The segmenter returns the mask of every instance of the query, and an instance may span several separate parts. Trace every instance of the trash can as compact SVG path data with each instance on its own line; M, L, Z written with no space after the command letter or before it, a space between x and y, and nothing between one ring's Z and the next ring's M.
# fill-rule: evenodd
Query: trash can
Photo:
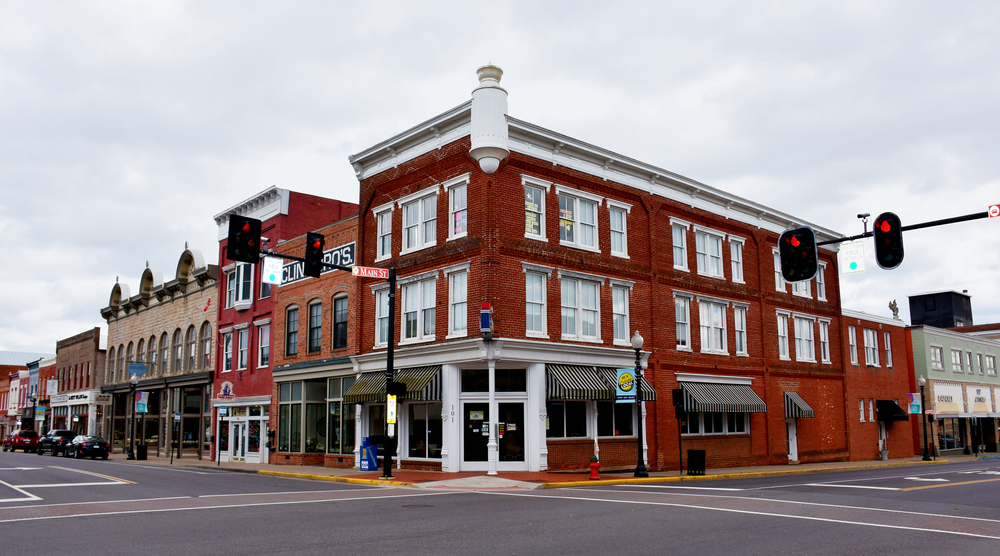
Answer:
M136 447L136 460L147 460L147 452L148 448L145 444L141 444Z
M705 475L706 465L706 450L691 450L689 449L687 453L687 458L688 462L687 467L687 475Z

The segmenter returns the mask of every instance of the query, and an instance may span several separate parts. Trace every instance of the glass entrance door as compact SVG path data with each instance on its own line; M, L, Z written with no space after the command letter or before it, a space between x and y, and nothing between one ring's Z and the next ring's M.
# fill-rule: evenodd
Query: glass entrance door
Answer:
M231 449L231 461L245 462L247 440L246 436L247 430L247 426L245 422L232 422Z
M467 462L488 462L489 418L489 403L463 403L463 460Z
M498 462L525 462L524 423L524 403L519 402L511 403L498 403L497 437L498 441Z

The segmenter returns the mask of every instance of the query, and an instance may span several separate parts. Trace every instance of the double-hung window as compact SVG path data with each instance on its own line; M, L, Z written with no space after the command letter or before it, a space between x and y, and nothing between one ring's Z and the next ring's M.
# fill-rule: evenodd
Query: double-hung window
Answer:
M731 260L731 278L734 283L744 283L743 260L743 252L744 242L743 238L739 238L730 236L729 240Z
M332 349L341 349L347 347L348 306L348 296L334 297L333 304L334 318L332 332Z
M248 308L252 302L252 281L254 265L246 263L237 263L233 269L227 273L227 308L235 308L240 310Z
M826 301L826 295L825 272L826 267L825 263L819 263L815 279L816 283L816 298L821 301Z
M233 368L233 337L232 333L227 333L223 335L223 372L231 371Z
M856 338L856 327L852 325L848 327L848 337L850 357L850 361L852 365L858 365L858 352Z
M970 352L966 352L967 372L974 375L974 371L972 363L972 353Z
M697 270L699 275L720 278L724 278L723 270L722 249L722 245L725 234L705 228L695 226Z
M547 337L547 315L546 290L547 278L551 276L551 269L522 263L522 267L525 273L526 288L525 292L526 324L526 336L533 337Z
M375 347L384 347L388 344L389 328L389 292L388 287L382 287L374 291L376 308L375 311L376 320L375 333Z
M962 354L961 350L951 349L952 368L953 372L963 372L962 359Z
M600 286L598 282L582 279L561 277L561 305L562 339L580 339L592 341L599 340L599 292Z
M815 353L813 329L814 321L811 319L797 316L794 318L795 332L796 361L815 361Z
M393 203L385 205L372 209L377 223L377 240L376 244L377 248L376 262L391 258L392 254L392 227Z
M691 294L674 292L675 312L676 344L677 350L691 350L690 323L690 306L692 298Z
M525 200L525 237L538 240L547 241L545 229L545 197L552 183L528 176L522 175L522 184L524 188Z
M980 375L984 374L985 367L984 366L984 361L983 356L981 353L977 354L977 358L979 373Z
M674 269L689 272L688 266L687 249L687 233L691 225L683 221L671 218L672 241L673 253L673 265Z
M433 340L435 335L436 314L435 310L436 300L436 279L428 279L405 284L402 288L402 305L403 309L402 328L402 341L414 341Z
M407 253L436 245L436 227L437 187L427 191L418 192L419 197L410 196L398 203L402 211L403 225L403 244L401 253Z
M777 328L779 355L779 359L790 360L788 330L788 324L789 314L780 312L777 312Z
M798 296L807 298L811 298L810 291L810 281L803 281L792 282L792 294Z
M270 324L265 324L258 327L258 347L257 368L263 368L269 366L270 330Z
M598 238L597 210L604 198L557 186L559 204L560 244L594 251L598 250L597 236Z
M314 301L308 305L308 345L307 347L308 353L318 353L321 349L322 327L322 313L323 309L322 302L318 301Z
M448 240L451 240L467 236L468 232L468 223L467 190L470 174L465 174L448 181L443 184L443 188L448 192L449 202L448 225Z
M996 376L997 373L996 368L996 357L993 355L987 355L985 358L987 375L992 376Z
M867 366L878 367L880 366L879 361L876 330L870 329L864 329L863 332L864 336L865 360Z
M890 334L889 332L884 332L884 344L886 364L886 368L893 368L893 364L891 347Z
M630 345L629 326L629 287L620 285L612 285L612 303L613 343L617 345Z
M830 356L829 321L823 320L819 320L820 330L820 345L821 359L823 363L830 363L831 361Z
M726 309L727 305L721 302L699 299L699 309L701 353L710 353L728 354L726 339Z
M738 305L734 302L734 325L735 329L736 355L748 355L747 336L747 311L748 307L743 305Z
M291 307L286 310L286 322L285 353L286 357L297 355L299 316L299 312L297 307Z
M470 267L468 263L445 269L445 275L448 280L448 337L462 337L467 335L468 323L467 294L469 269Z
M943 348L936 346L931 346L930 349L931 369L936 370L944 370L943 359Z
M783 292L787 292L786 283L783 277L781 268L780 253L776 247L772 248L774 268L774 278L776 291Z
M240 370L246 370L248 366L249 342L249 327L238 330L238 346L237 369Z
M615 201L609 199L608 202L610 217L610 251L613 256L628 258L626 218L631 209L631 205Z

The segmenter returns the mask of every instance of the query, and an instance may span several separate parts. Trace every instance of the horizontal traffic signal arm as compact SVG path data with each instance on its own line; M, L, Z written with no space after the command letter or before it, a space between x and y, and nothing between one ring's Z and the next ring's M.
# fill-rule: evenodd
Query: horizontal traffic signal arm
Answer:
M901 232L955 223L985 218L989 218L989 213L984 211L980 213L975 213L957 217L932 221L900 227ZM873 236L873 232L870 231L865 233L853 236L817 242L817 246L840 243L846 241L851 241Z

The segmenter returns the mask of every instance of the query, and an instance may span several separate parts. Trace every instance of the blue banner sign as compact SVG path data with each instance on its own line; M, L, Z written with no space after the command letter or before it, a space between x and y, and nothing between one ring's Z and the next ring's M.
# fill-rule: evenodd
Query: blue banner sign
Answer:
M636 389L638 386L635 375L634 369L630 368L617 369L616 403L634 403L636 400Z

